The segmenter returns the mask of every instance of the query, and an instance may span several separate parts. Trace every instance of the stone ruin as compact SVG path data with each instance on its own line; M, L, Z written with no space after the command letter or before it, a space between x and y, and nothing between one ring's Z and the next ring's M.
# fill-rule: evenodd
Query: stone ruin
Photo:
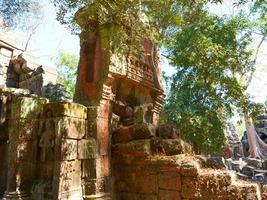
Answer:
M106 200L110 199L117 200L237 200L255 200L266 199L266 186L247 180L240 180L235 172L215 164L201 156L194 155L189 144L182 139L180 130L171 125L163 124L159 125L159 118L164 100L164 96L159 61L160 57L158 50L148 38L143 40L144 51L140 52L140 59L136 61L130 60L126 56L122 58L111 52L110 47L113 24L104 24L92 30L84 26L81 35L81 47L75 98L75 103L60 101L50 101L46 98L41 97L39 87L29 87L31 81L39 78L41 72L28 77L28 65L24 56L18 56L3 65L7 71L12 69L16 76L8 75L5 80L12 76L13 86L8 85L0 90L0 198L4 200L83 200ZM27 90L21 89L25 86Z
M52 68L47 66L43 66L37 63L37 59L32 55L24 51L21 44L15 40L4 35L0 33L0 84L1 88L5 87L14 88L20 88L29 90L33 94L42 95L42 87L50 83L55 84L57 78L57 74L56 70Z
M260 158L251 158L249 151L249 143L246 130L240 140L235 130L230 133L228 131L228 140L230 149L230 153L226 157L225 155L226 160L224 161L225 167L231 170L235 170L240 178L247 180L252 180L259 183L263 185L267 184L267 160ZM256 132L259 138L265 143L267 142L267 113L265 108L257 118L254 124Z

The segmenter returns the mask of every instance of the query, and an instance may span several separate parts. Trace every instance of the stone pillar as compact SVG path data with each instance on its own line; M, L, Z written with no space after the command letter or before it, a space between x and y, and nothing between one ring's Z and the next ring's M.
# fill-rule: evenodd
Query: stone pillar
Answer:
M9 122L9 128L8 133L9 137L8 156L7 188L3 199L6 200L12 199L13 200L18 199L22 200L30 198L32 185L34 179L36 162L35 156L36 156L37 145L38 119L41 112L43 108L43 104L48 101L45 99L41 99L25 97L21 97L14 101L11 105L11 114Z
M54 135L55 140L54 153L55 151L54 158L53 173L51 183L52 181L52 187L50 191L52 197L45 198L47 191L46 191L40 187L37 191L42 191L44 195L39 195L36 199L69 199L82 200L83 198L82 194L81 179L81 161L78 156L78 144L82 144L85 136L86 128L87 108L79 104L69 103L56 102L54 103L50 103L45 105L44 109L44 113L46 117L46 124L47 120L55 124L55 131ZM41 159L41 162L46 162L46 160ZM44 131L41 135L45 135ZM40 173L43 173L42 169ZM41 182L43 180L38 180ZM40 156L42 157L42 153Z
M83 191L85 199L89 200L98 199L111 199L110 195L111 191L110 164L110 133L109 129L110 105L110 100L102 100L99 106L92 106L88 107L87 132L86 139L83 141L84 151L90 152L90 154L84 154L82 158L82 173Z

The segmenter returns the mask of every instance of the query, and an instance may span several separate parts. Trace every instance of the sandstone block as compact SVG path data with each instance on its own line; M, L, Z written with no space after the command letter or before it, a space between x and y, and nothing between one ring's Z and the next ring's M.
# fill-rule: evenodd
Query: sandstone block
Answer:
M49 103L44 106L44 113L48 112L46 111L51 111L53 117L66 117L64 116L70 117L84 119L88 118L87 117L87 109L85 106L78 104L74 103L60 102L51 102L53 103Z
M128 187L130 187L132 188L131 191L139 193L149 194L153 194L157 192L158 188L157 181L157 176L154 175L142 176L142 173L138 174L131 174L129 177Z
M181 195L183 199L197 199L201 196L199 187L198 182L196 177L182 177L182 186Z
M81 187L81 161L77 160L72 160L74 161L56 161L55 164L55 168L56 166L54 177L58 177L60 179L59 180L54 182L54 184L58 184L58 187L56 186L54 186L54 188L58 188L58 191L59 194L64 193L70 191L79 190Z
M22 118L37 118L39 117L43 110L43 105L47 103L48 100L43 98L36 98L24 97L20 97L12 104L11 109L11 118L15 119Z
M89 106L87 109L87 117L88 121L91 121L96 119L97 118L98 110L98 106Z
M89 120L88 118L87 123L86 138L87 138L91 137L96 138L97 132L97 118L93 119L95 120Z
M86 159L88 160L84 160L80 161L82 162L82 178L91 179L96 179L97 177L96 167L97 165L97 160L95 159Z
M85 119L73 118L69 117L65 117L63 118L58 118L58 123L59 131L61 135L62 138L75 139L82 139L86 133L86 121Z
M114 132L112 137L113 143L126 143L135 140L149 139L155 136L155 129L154 125L150 124L137 124L127 127L121 127Z
M167 190L172 190L181 191L181 178L179 174L175 173L163 173L165 174L161 174L158 176L158 180L159 188Z
M101 178L97 179L83 179L83 194L86 195L94 195L100 193L104 193L105 191L105 180L104 178Z
M19 119L11 119L9 123L9 138L12 140L33 140L37 139L38 132L39 120L35 119L25 119L21 118Z
M182 162L181 169L181 174L184 176L196 176L198 175L198 171L200 167L198 162L197 162L193 160L190 160Z
M181 154L186 153L187 153L185 148L184 146L184 142L180 139L161 139L159 140L154 140L153 145L153 149L156 151L153 153L158 153L160 150L165 152L164 153L168 156ZM159 149L160 148L162 149Z
M121 180L116 184L117 190L121 192L144 193L142 194L153 194L157 193L158 187L157 180L157 176L155 175L148 175L144 176L141 171L140 173L133 173L129 174L127 179Z
M61 146L58 159L62 161L71 160L73 160L77 158L77 140L69 139L63 139L61 142Z
M180 200L182 199L181 196L180 192L176 191L166 190L159 190L159 200Z
M151 149L150 140L136 140L138 141L133 141L126 144L120 144L114 145L113 150L114 154L121 155L142 156L149 156L151 153Z
M78 159L89 159L96 158L97 148L96 140L92 138L90 139L83 139L78 141Z

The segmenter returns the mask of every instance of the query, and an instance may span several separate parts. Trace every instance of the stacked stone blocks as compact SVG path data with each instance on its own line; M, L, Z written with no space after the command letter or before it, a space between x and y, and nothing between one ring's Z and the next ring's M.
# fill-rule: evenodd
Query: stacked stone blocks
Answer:
M9 123L8 136L9 134L8 157L8 168L6 192L5 191L4 199L9 199L13 197L17 197L24 196L24 198L28 197L33 183L34 178L34 174L36 163L37 142L38 120L39 116L42 112L42 105L46 103L47 99L33 98L19 98L14 101L11 106L11 113Z
M260 187L254 183L241 181L237 179L235 173L230 171L224 170L206 169L201 167L201 164L195 156L182 154L176 155L156 154L151 146L149 140L142 140L138 141L133 141L127 144L117 144L113 147L112 156L112 162L114 179L116 184L115 189L115 195L114 199L121 200L135 200L139 199L162 200L232 200L261 200Z

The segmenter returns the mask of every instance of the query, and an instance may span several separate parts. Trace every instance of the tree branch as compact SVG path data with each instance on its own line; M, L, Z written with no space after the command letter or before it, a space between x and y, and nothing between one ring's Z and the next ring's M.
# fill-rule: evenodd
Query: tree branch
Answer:
M245 85L245 90L246 90L251 82L255 71L254 68L256 64L260 48L266 38L266 36L263 36L261 40L257 46L257 47L254 59L252 62L253 67L251 68L253 68L248 79L247 83Z

